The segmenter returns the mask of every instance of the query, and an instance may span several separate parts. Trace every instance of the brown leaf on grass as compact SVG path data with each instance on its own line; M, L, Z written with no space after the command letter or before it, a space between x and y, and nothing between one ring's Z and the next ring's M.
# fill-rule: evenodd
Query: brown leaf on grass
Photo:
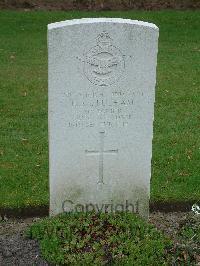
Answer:
M183 171L179 173L179 176L189 176L189 173L188 173L184 171Z
M198 264L199 266L200 264L200 255L196 254L194 254L194 257L196 261Z
M15 164L11 162L4 162L0 163L0 168L5 169L11 169L15 168Z
M22 137L21 141L23 144L27 144L28 140L29 139L23 138Z
M183 252L183 256L185 261L187 261L187 254L184 250Z

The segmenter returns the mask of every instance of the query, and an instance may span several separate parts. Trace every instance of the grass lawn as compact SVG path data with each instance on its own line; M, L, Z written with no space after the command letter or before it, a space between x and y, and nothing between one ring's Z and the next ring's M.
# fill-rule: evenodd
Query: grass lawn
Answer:
M200 24L200 11L189 11L185 12L171 11L149 12L76 12L26 12L0 11L0 18L0 141L0 207L17 207L43 205L48 205L49 196L48 191L48 143L47 120L47 43L46 36L48 23L68 19L86 17L122 17L147 21L155 23L160 29L155 116L152 167L151 201L187 201L191 200L198 201L200 197L200 142L199 138L200 132L200 97L199 93L200 85L200 38L199 34Z

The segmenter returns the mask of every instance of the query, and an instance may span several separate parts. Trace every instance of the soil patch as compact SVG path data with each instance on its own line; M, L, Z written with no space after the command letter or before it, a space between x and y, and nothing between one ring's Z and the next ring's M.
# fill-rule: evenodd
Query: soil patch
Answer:
M132 10L130 9L139 10L151 10L172 9L180 10L191 9L200 9L200 0L55 0L57 1L49 0L1 0L0 5L0 9L10 9L43 10L92 10L96 11L105 10Z
M27 239L24 235L24 232L29 225L34 222L34 219L28 219L24 220L9 220L0 222L0 265L5 266L9 266L18 265L22 266L35 265L48 266L46 265L50 265L40 258L39 246L38 243L34 240Z

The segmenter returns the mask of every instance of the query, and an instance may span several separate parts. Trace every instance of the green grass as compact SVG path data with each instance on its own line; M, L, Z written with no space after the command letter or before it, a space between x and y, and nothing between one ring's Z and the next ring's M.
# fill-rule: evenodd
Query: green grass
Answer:
M200 144L199 140L200 128L200 98L199 94L200 84L200 40L199 36L200 20L200 11L177 12L173 11L149 12L76 12L22 12L0 11L0 113L0 207L17 207L41 205L47 205L49 200L48 189L48 159L47 104L47 63L46 24L53 22L68 19L84 17L120 17L143 20L155 23L160 29L155 116L152 167L151 200L176 201L200 200Z
M79 213L75 214L66 214L53 218L44 220L31 226L27 233L29 237L39 240L41 252L44 259L57 265L166 265L165 261L171 259L166 255L172 246L172 242L159 232L151 225L130 213L103 214L95 215L91 213L84 214Z
M119 213L105 214L99 213L97 216L92 213L79 213L63 214L53 218L46 218L35 223L30 226L25 233L27 237L38 240L40 245L41 252L44 259L57 265L151 265L197 265L199 261L200 243L200 222L199 215L189 212L182 220L179 225L179 229L174 229L173 233L166 228L165 233L162 233L153 226L137 216L130 213ZM158 228L161 225L157 224Z

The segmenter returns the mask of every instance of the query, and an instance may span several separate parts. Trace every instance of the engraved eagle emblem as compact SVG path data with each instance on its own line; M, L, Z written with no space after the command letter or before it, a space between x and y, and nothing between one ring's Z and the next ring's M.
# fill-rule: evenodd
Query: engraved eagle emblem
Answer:
M117 81L122 74L124 70L125 66L124 58L119 48L118 48L113 45L113 41L107 32L103 32L97 36L96 40L97 44L84 54L84 59L80 61L84 62L84 73L87 78L91 82L96 85L103 86L107 86Z

